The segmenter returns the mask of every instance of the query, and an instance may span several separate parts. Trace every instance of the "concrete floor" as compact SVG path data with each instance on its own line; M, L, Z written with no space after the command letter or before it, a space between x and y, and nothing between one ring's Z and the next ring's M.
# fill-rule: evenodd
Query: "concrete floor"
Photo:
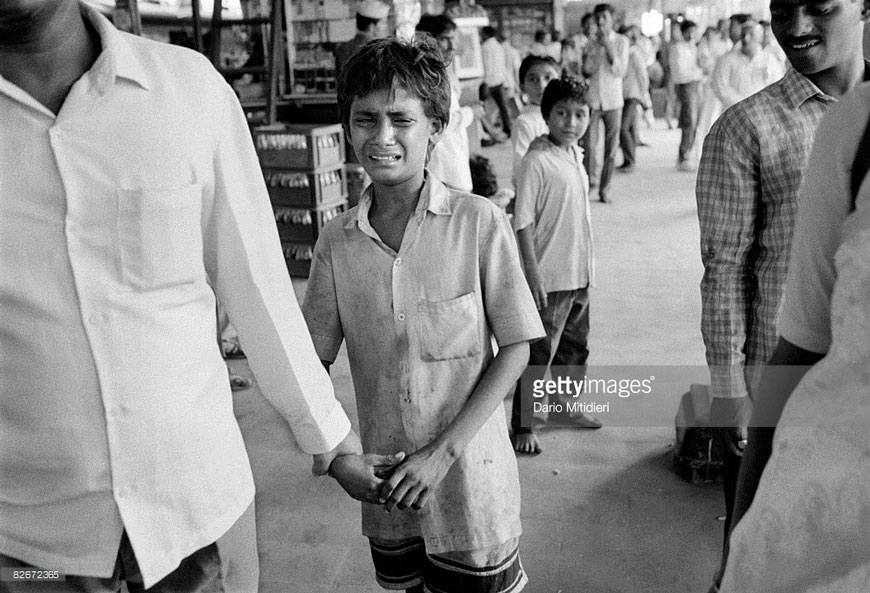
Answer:
M616 174L611 191L613 204L593 203L592 211L598 281L591 298L590 369L612 365L654 365L660 372L675 371L677 376L634 410L645 419L633 428L617 427L604 416L606 427L598 431L548 430L543 433L544 454L518 459L523 496L522 558L530 578L529 593L686 593L706 591L719 556L724 507L720 483L688 484L672 471L674 431L673 420L679 398L693 380L705 381L704 352L699 330L700 310L698 285L701 275L693 174L675 171L679 130L666 130L660 121L657 128L641 130L651 148L639 148L637 171L629 175ZM360 534L359 507L331 479L311 477L310 458L299 451L288 428L255 388L235 394L236 413L248 447L258 491L256 500L262 593L365 593L380 591L374 581L366 541ZM355 422L355 408L346 354L343 350L332 372L338 396ZM494 162L501 183L509 179L509 146L486 148L483 153ZM231 362L234 370L250 376L245 360ZM294 281L299 298L304 294L305 281Z

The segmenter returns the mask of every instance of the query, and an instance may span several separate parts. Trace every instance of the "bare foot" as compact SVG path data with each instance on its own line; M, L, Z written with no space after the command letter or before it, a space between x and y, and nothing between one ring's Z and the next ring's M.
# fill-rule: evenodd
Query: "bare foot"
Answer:
M573 428L598 429L602 427L602 423L597 418L581 413L573 415L564 412L560 414L554 413L549 414L547 421L548 425L553 426Z
M519 453L530 454L535 455L541 453L542 449L539 441L535 433L522 433L513 435L513 442L515 451Z

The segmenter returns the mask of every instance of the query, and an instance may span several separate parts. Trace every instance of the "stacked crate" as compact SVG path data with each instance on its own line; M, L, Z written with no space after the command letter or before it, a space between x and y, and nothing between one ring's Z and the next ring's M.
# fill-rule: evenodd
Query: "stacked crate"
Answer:
M341 125L318 126L281 124L274 126L261 127L254 130L254 141L275 214L276 223L290 274L294 276L305 277L309 274L314 245L324 224L348 208L344 145Z

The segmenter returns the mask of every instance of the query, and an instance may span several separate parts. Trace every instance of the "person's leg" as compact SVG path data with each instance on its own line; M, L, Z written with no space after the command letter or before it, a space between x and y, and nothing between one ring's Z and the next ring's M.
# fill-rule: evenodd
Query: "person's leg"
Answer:
M224 588L227 593L245 593L257 591L259 580L259 566L256 534L255 505L253 501L247 510L225 534L218 539L217 545L221 560L221 565Z
M69 575L63 574L60 580L34 580L14 579L10 571L21 570L41 570L52 571L56 569L49 566L39 567L23 562L17 559L0 553L0 568L4 569L4 573L0 579L0 593L118 593L121 589L121 570L120 559L116 564L113 576L107 578ZM6 574L7 570L11 574Z
M502 130L509 136L511 132L511 120L505 97L504 88L501 84L496 86L489 87L490 93L498 108L502 121Z
M679 126L681 130L681 140L678 150L678 163L686 162L688 153L691 148L689 141L690 136L694 127L691 114L692 105L689 96L689 84L679 84L675 86L675 90L680 102L679 120Z
M618 148L618 142L621 124L621 107L619 109L604 111L603 116L605 130L604 147L604 157L599 188L599 196L602 201L606 201L610 182L615 165L615 159Z
M561 337L556 348L552 363L553 367L561 366L570 367L571 378L576 381L582 381L586 374L586 363L589 355L588 344L588 337L590 329L589 300L589 291L588 287L574 291L570 310L566 319ZM551 415L552 421L582 428L600 428L603 424L597 419L582 413L573 415L566 411L561 414Z
M695 143L700 113L700 81L695 81L687 84L686 100L689 104L688 115L690 122L688 138L686 142L685 157L687 160L691 158L691 154Z
M601 120L603 112L594 108L590 113L590 119L588 128L583 140L584 152L584 166L589 178L590 187L596 187L599 182L599 161L597 148L599 144Z
M146 590L144 586L139 566L128 538L124 533L119 554L122 565L122 576L126 583L129 593L225 593L222 576L221 559L216 542L204 547L183 559L176 569Z
M377 582L383 588L393 590L405 589L409 593L414 593L421 591L425 573L428 563L423 539L418 537L401 540L378 540L370 538L370 548Z
M520 593L529 582L523 568L518 548L519 538L514 538L504 543L477 550L450 552L441 552L429 555L425 581L428 590L453 593Z
M534 380L543 379L553 354L554 345L559 342L571 304L570 291L548 293L548 305L539 312L546 335L541 339L531 343L528 367L523 376L517 383L512 404L511 426L515 451L523 453L539 453L541 450L539 441L532 428L534 400L528 387Z
M742 459L742 457L734 454L727 450L723 450L723 466L722 470L723 480L723 487L726 511L723 536L726 540L730 532L737 487L737 480Z
M620 134L620 144L623 154L623 163L619 169L628 170L635 164L635 150L637 135L636 125L637 111L634 99L626 99L623 110Z

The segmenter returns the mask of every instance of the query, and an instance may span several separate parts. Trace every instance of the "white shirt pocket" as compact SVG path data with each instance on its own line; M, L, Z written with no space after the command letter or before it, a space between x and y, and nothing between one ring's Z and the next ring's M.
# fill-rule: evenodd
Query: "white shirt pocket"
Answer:
M437 361L472 357L480 355L481 350L478 320L477 305L474 291L451 300L436 302L420 298L418 302L418 314L421 336L421 358L426 361Z
M118 230L118 250L121 273L126 283L141 289L152 289L194 282L205 277L203 258L203 243L200 219L201 215L202 184L192 184L181 188L171 189L119 189Z

